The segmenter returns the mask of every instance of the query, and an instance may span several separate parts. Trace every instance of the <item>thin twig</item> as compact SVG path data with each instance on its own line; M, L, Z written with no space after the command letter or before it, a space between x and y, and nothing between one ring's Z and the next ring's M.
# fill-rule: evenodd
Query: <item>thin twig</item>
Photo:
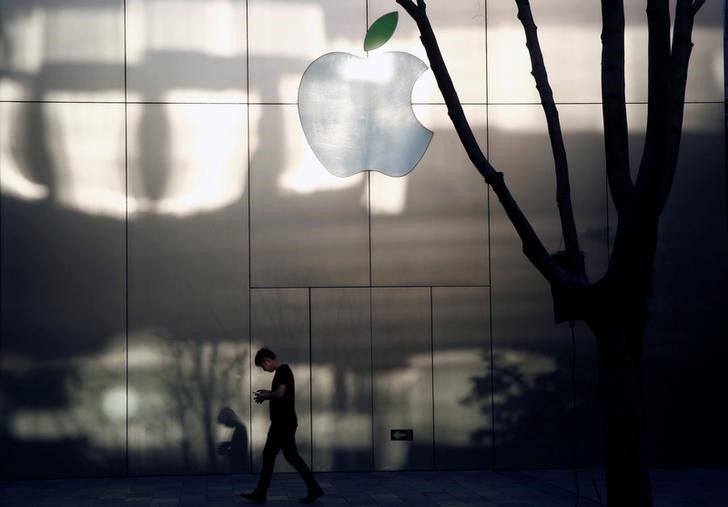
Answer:
M693 15L697 14L697 13L703 5L705 2L705 0L697 0L693 3L692 10Z
M670 89L668 127L666 149L665 166L657 189L656 204L658 214L662 211L672 186L676 170L680 144L684 111L684 103L689 61L693 45L691 40L694 23L695 7L689 0L677 0L670 66L671 73L670 77L671 83Z

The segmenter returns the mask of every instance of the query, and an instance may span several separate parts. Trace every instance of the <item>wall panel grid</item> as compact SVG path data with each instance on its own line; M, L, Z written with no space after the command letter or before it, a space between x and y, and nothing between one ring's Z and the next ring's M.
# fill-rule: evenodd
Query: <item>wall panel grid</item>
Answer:
M381 51L402 51L427 61L413 21L391 0L95 0L0 0L0 402L0 454L18 458L2 464L1 477L33 477L257 471L268 422L265 409L252 403L248 393L271 380L252 364L256 349L267 344L289 362L297 375L298 449L315 470L391 470L421 468L509 468L595 466L601 462L599 415L595 393L596 347L587 329L577 325L574 342L567 328L554 325L548 287L525 260L512 226L469 161L454 131L431 71L421 74L410 96L415 117L434 136L414 171L401 178L366 171L343 179L329 174L306 141L298 112L298 86L306 67L323 54L338 51L360 56L366 27L387 11L400 10L398 31ZM697 413L723 395L710 375L727 346L718 331L728 328L725 299L714 280L727 280L725 222L726 196L722 2L705 3L696 21L678 176L661 225L647 354L652 419L662 423L650 431L651 462L661 466L725 466L728 444L716 445L728 416L720 411L697 432L694 420L673 412L673 398L686 399L684 414ZM563 247L553 196L555 186L548 137L513 0L431 0L428 10L474 133L551 252ZM532 4L566 141L577 222L591 280L605 271L616 222L604 171L600 85L600 10L597 4L575 6L568 0ZM632 167L638 166L646 116L646 23L643 4L626 4L626 93ZM392 429L413 429L413 441L391 441ZM689 326L676 319L683 311L692 316ZM678 432L691 435L676 444L671 436ZM281 457L275 470L291 470ZM695 249L707 262L692 262Z
M484 468L490 466L491 428L489 369L489 288L431 287L427 288L367 288L253 289L252 294L252 352L262 346L273 348L283 361L289 363L296 373L296 381L299 446L304 456L312 449L311 463L314 470L380 470L450 468ZM254 466L260 467L255 451L261 449L267 427L265 407L253 407L252 422ZM272 376L253 370L253 388L265 388ZM391 439L392 430L412 430L412 441L395 441ZM277 463L278 471L291 470L286 463ZM458 396L452 397L453 388L458 390Z

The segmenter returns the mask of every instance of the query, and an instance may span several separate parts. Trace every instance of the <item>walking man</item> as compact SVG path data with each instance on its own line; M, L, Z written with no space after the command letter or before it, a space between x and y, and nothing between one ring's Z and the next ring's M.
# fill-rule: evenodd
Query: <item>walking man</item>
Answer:
M258 403L269 401L270 418L271 422L263 452L263 460L262 469L257 488L252 493L241 493L242 497L248 500L258 502L265 502L267 497L267 491L271 481L275 460L279 450L282 450L285 458L292 465L305 481L308 491L307 495L299 501L303 503L312 503L324 493L310 469L298 453L295 441L295 434L297 427L297 418L295 410L295 382L291 368L286 364L282 363L270 349L262 348L255 355L255 365L267 372L275 372L270 391L262 389L254 392L254 400Z

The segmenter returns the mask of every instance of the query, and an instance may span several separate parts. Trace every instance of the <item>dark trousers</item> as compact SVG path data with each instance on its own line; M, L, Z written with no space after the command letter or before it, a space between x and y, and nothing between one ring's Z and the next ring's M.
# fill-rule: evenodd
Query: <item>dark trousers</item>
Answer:
M261 475L256 490L262 494L266 494L271 481L276 457L279 451L282 450L285 458L296 470L300 474L309 490L314 490L320 488L312 472L298 453L295 440L295 433L297 428L297 424L280 424L272 423L269 429L265 446L263 452L263 461Z

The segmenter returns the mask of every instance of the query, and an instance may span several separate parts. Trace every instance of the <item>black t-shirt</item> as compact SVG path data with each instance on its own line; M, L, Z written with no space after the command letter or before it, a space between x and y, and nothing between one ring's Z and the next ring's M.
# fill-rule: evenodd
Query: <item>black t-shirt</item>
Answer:
M297 418L295 410L295 383L292 371L287 364L282 364L276 369L272 383L271 391L276 391L281 384L286 386L285 393L283 398L270 400L270 418L272 422L286 424L297 424Z

